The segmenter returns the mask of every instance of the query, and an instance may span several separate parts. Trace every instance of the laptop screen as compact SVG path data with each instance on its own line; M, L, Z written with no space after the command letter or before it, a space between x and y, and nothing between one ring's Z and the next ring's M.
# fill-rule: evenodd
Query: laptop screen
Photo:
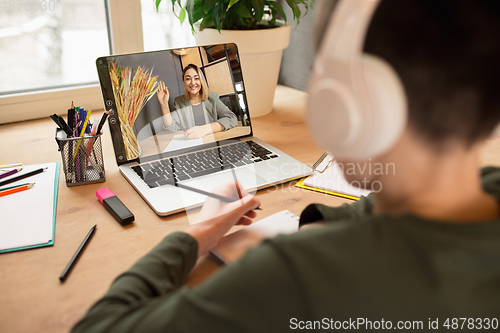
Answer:
M102 57L96 61L104 102L107 110L113 110L108 120L110 127L117 163L121 164L134 161L148 160L181 152L185 149L194 149L200 146L218 141L251 135L252 131L239 57L236 44L219 44L206 46Z

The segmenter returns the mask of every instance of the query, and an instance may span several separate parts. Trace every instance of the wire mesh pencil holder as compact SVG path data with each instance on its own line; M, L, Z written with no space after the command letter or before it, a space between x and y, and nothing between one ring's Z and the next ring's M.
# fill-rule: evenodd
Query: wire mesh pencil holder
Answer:
M65 133L58 130L56 133L56 141L59 147L61 154L66 182L67 187L105 182L105 173L104 164L101 141L101 134L94 136L90 136L71 138L67 138Z

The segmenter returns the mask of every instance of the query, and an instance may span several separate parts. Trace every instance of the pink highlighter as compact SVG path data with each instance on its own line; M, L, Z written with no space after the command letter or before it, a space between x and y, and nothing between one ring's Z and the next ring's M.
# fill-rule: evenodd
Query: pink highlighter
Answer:
M109 188L103 188L96 191L96 195L99 200L104 206L122 226L126 226L134 221L134 216L128 209L116 196Z

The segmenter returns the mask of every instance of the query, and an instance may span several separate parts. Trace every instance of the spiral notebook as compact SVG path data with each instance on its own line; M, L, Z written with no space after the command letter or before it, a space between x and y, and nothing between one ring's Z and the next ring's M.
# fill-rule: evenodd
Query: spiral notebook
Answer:
M238 231L223 238L215 249L210 252L217 260L224 264L233 262L240 258L247 250L260 244L264 239L274 237L280 234L289 234L298 231L299 217L288 210L284 210L254 223Z
M360 188L347 181L344 176L344 166L336 162L331 155L324 154L313 167L314 173L310 176L297 182L295 186L301 188L337 196L354 200L358 200L362 196L367 196L372 192L365 188Z

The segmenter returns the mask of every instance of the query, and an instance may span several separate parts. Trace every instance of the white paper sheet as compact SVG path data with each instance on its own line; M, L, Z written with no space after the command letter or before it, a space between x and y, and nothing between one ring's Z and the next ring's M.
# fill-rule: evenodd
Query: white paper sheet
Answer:
M48 167L48 169L41 173L0 187L3 188L25 183L36 183L31 189L1 197L0 198L0 250L29 246L47 243L53 239L54 217L54 196L56 163L44 164L25 166L23 170L2 180L6 180L31 171L44 167Z
M357 197L366 196L372 191L365 189L356 187L351 184L345 179L340 165L333 161L330 167L329 167L322 173L316 172L308 178L304 180L303 185L325 190L349 195ZM323 170L331 159L329 155L318 167L319 170ZM363 183L359 184L363 186Z
M274 237L280 234L289 234L298 231L299 217L288 210L284 210L258 221L238 231L223 238L215 249L211 251L211 254L223 263L230 263L240 258L248 249L257 245L264 239Z
M186 136L183 134L178 134L180 135L175 135L164 150L163 152L170 152L176 150L193 147L196 146L201 145L203 144L203 140L202 138L198 139L190 139Z

